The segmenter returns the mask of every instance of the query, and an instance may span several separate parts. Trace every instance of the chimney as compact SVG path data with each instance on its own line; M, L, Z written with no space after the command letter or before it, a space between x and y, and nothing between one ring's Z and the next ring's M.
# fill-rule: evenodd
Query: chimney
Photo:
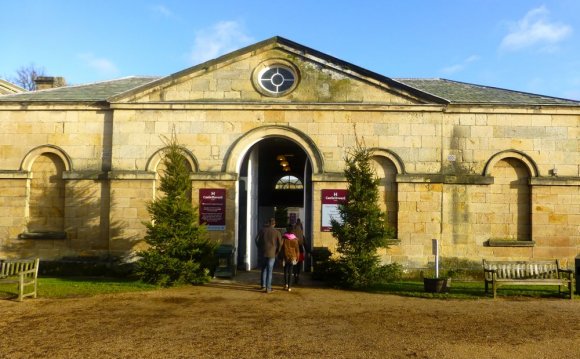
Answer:
M65 78L61 77L60 77L39 76L35 78L36 90L40 90L49 89L53 88L66 86Z

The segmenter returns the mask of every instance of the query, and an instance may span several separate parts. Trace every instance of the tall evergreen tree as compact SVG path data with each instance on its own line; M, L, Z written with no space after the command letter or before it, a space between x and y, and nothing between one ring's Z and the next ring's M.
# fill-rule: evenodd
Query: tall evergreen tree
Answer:
M184 283L199 284L207 282L210 278L209 273L212 266L217 243L209 239L204 225L199 224L197 208L191 204L191 181L189 177L190 170L185 159L184 149L177 142L175 132L167 141L162 162L165 168L160 178L160 190L165 195L148 204L147 208L151 216L151 221L146 223L147 233L144 239L149 246L147 250L139 252L141 259L138 263L138 273L144 281L165 286Z
M372 285L376 279L380 262L376 249L387 246L388 229L385 220L385 214L378 205L379 195L379 181L371 165L371 154L370 150L357 143L356 147L350 150L345 157L346 166L344 172L348 185L348 194L346 202L339 206L340 221L332 220L332 232L338 243L337 250L340 254L333 267L333 276L340 286L352 288L362 288Z

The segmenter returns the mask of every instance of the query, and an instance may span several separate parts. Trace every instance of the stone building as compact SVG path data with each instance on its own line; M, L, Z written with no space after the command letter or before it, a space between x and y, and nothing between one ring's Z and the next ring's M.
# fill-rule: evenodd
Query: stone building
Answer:
M381 201L389 224L397 229L397 241L380 253L385 262L395 261L416 268L432 260L432 239L439 239L441 256L480 260L484 258L526 259L557 258L570 263L580 252L580 151L579 144L580 102L441 79L391 79L285 39L275 37L165 77L132 77L97 83L0 96L0 257L38 256L47 260L68 257L124 257L143 246L144 222L150 218L145 205L155 198L164 138L175 131L178 140L187 150L193 188L192 201L198 206L212 237L236 247L238 267L248 269L257 265L253 239L262 222L274 214L274 208L287 208L292 220L301 217L312 246L334 248L335 242L325 226L346 186L343 174L345 152L354 146L356 137L373 150L375 167L381 182Z

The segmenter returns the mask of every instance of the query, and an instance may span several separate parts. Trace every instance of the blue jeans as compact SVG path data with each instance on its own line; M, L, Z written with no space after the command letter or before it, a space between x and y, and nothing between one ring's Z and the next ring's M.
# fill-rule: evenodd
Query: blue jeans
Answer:
M261 286L262 288L266 288L268 291L272 290L272 276L275 260L275 258L262 257L261 282Z

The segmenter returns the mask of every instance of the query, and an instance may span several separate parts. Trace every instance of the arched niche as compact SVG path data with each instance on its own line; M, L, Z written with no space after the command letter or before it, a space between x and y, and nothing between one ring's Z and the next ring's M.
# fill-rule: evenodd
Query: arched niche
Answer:
M387 224L395 229L398 227L398 186L396 180L396 175L404 173L404 167L402 162L396 154L386 149L372 148L371 152L374 169L379 180L379 194L381 201L381 208L385 211L387 218Z
M164 147L155 152L149 159L146 165L146 171L155 173L155 181L153 187L153 199L163 196L162 192L159 191L160 181L160 177L164 171L165 167L163 163L163 156L164 152L168 149L168 147ZM190 173L197 172L199 167L196 159L192 152L185 148L181 147L183 158ZM192 196L192 191L190 190L187 194L191 202Z
M31 176L28 184L29 188L27 192L27 226L28 232L54 232L63 231L64 227L65 209L65 182L63 178L63 173L66 169L66 164L62 157L52 151L46 151L34 156L34 160L28 164Z
M489 214L485 216L490 222L490 239L495 240L504 240L527 241L531 240L531 192L529 184L529 179L531 174L530 170L529 163L513 156L508 156L497 160L489 170L489 174L494 177L494 183L489 186L489 191L486 197L487 203L490 208Z

